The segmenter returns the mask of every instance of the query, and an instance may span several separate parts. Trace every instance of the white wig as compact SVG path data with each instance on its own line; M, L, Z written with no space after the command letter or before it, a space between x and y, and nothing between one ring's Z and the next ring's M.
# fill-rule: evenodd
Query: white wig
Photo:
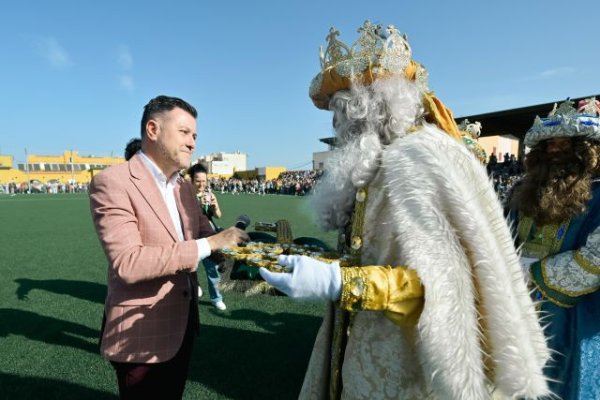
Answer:
M330 101L329 108L334 114L333 120L338 146L326 164L324 177L319 184L318 191L315 197L315 206L319 213L321 226L327 230L344 227L349 221L356 189L367 186L374 177L379 165L381 152L385 146L406 135L409 130L423 114L420 91L416 83L408 80L402 76L395 76L387 79L380 79L368 86L354 83L351 89L335 93Z

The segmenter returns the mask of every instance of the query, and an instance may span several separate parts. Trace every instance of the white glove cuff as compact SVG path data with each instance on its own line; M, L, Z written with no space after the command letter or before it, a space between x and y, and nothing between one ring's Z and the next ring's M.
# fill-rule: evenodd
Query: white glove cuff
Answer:
M331 301L336 301L340 299L341 293L342 283L341 272L340 267L338 262L336 262L331 264L331 284L329 293Z

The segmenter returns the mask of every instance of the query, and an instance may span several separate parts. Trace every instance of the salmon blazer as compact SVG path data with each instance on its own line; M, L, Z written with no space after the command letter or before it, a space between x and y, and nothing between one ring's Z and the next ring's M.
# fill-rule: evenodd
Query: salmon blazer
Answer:
M151 173L144 164L139 155L135 155L129 162L108 168L93 179L90 189L90 203L93 221L108 262L108 288L105 306L106 320L101 339L101 353L105 358L120 362L154 363L167 361L174 356L179 349L185 334L189 313L198 327L197 289L197 274L198 249L195 239L213 234L207 219L201 214L192 185L180 178L175 189L175 196L185 240L180 241L164 200Z

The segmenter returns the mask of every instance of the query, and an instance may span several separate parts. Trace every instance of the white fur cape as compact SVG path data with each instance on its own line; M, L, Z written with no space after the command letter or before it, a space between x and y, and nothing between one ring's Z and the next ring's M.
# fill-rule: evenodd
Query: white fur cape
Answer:
M532 302L529 297L513 242L499 203L484 169L466 149L435 128L428 126L413 136L396 142L383 153L382 166L394 213L392 217L398 233L396 241L402 248L401 254L406 256L402 263L416 270L425 288L425 307L419 321L419 357L426 376L432 377L432 387L444 398L485 399L485 386L484 351L490 357L485 361L491 368L493 384L509 397L535 398L547 394L547 384L541 370L549 358L549 352Z
M495 397L536 398L549 394L542 370L550 356L534 305L528 294L511 236L498 201L483 167L464 146L432 126L426 125L420 131L395 141L382 151L380 169L375 180L381 179L381 187L370 190L365 225L379 225L378 239L364 238L363 263L377 260L416 269L425 289L425 304L417 328L415 349L403 349L398 353L415 352L419 365L405 365L404 369L418 368L432 398L480 400L490 398L490 387L496 388ZM323 378L328 362L324 358L331 321L326 318L317 339L300 398L316 398L325 393ZM402 335L400 328L389 328L384 321L372 319L362 328L356 323L353 329L385 331L392 335ZM352 356L374 349L372 342L364 349L351 349ZM344 398L368 398L368 394L361 395L345 391ZM357 337L370 337L357 331L351 346L359 346ZM402 343L398 339L389 338L390 343ZM348 361L343 368L358 364ZM387 252L387 258L376 256ZM360 368L359 375L369 368ZM396 237L380 238L388 234ZM380 327L369 326L378 323Z

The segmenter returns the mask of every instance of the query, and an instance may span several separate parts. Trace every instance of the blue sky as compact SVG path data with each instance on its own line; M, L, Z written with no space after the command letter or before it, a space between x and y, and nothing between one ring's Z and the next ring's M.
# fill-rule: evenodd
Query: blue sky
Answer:
M319 70L319 46L324 44L330 25L341 30L340 39L350 44L357 38L356 29L367 19L384 25L393 24L410 38L414 58L428 68L431 87L457 117L600 93L600 2L572 3L556 0L452 1L263 1L70 1L56 0L51 2L23 0L3 3L0 22L0 153L15 156L15 161L24 160L24 147L31 154L61 154L65 150L77 150L83 155L121 155L128 139L139 135L139 122L143 106L154 96L164 94L183 97L199 110L196 156L220 151L231 152L237 150L248 153L248 168L270 165L295 169L311 167L312 152L327 149L317 139L332 135L329 113L315 109L307 95L309 82Z

